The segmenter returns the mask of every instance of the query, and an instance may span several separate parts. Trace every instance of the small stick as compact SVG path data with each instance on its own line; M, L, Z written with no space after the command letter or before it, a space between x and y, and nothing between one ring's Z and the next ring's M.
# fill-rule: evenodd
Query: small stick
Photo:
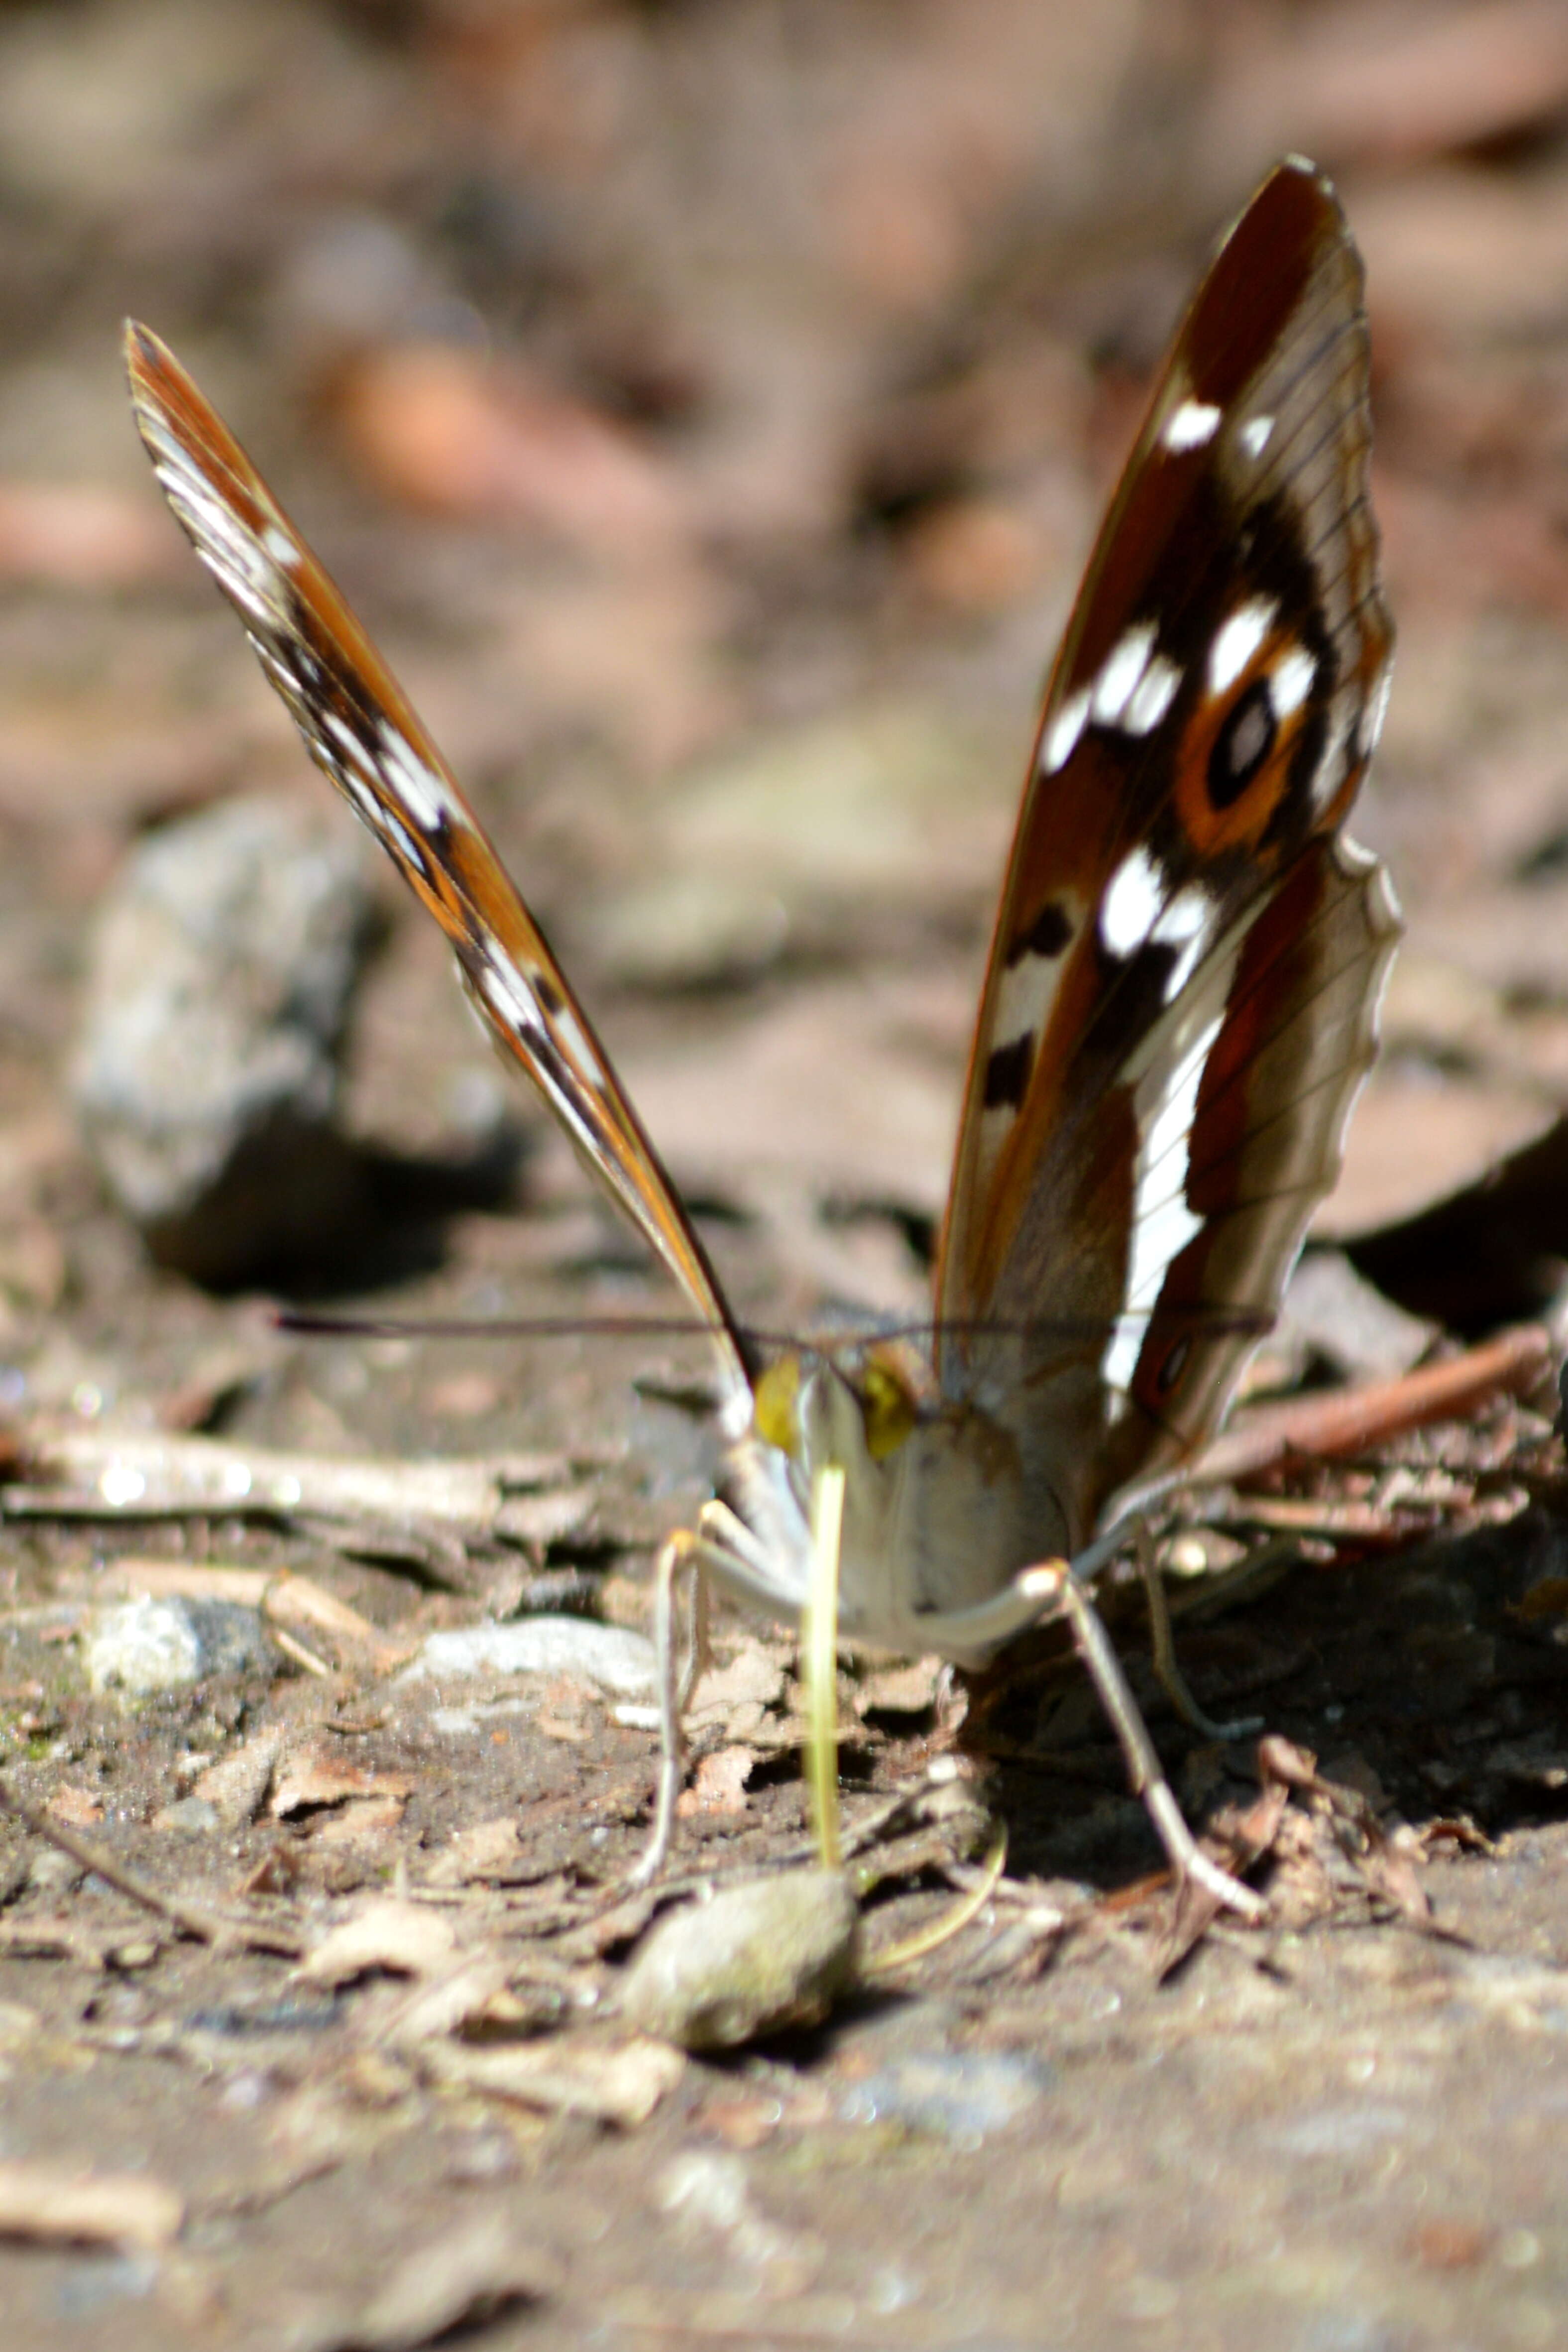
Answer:
M274 1624L270 1629L273 1640L280 1650L308 1673L320 1678L330 1678L334 1670L283 1628Z
M316 1455L164 1432L83 1425L40 1419L17 1433L28 1476L8 1482L0 1496L3 1515L134 1520L196 1516L269 1516L436 1526L464 1539L491 1535L510 1495L560 1483L566 1465L559 1456L521 1454L405 1461Z
M88 1870L143 1907L163 1918L193 1939L216 1948L235 1943L297 1958L306 1949L300 1936L260 1922L234 1918L164 1893L119 1861L113 1853L25 1801L0 1777L0 1811L8 1811L37 1835L61 1849Z
M1236 1481L1293 1458L1314 1458L1362 1451L1375 1444L1434 1421L1461 1418L1497 1391L1527 1392L1551 1376L1554 1353L1552 1337L1543 1325L1522 1325L1456 1357L1393 1379L1262 1409L1214 1441L1183 1475L1183 1485Z

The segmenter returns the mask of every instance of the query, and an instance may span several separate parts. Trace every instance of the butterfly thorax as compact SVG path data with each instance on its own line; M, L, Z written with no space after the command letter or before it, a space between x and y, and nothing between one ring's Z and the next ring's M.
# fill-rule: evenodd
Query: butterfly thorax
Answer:
M846 1475L838 1599L840 1626L845 1636L907 1654L937 1652L961 1663L986 1655L995 1642L970 1638L963 1618L1005 1591L1021 1568L1064 1552L1078 1533L1055 1486L999 1418L971 1400L942 1394L924 1360L894 1344L876 1343L846 1364L811 1349L788 1354L771 1363L758 1381L753 1424L727 1452L718 1513L704 1520L715 1570L742 1599L782 1615L797 1616L806 1603L811 1571L810 1501L820 1471L837 1465Z

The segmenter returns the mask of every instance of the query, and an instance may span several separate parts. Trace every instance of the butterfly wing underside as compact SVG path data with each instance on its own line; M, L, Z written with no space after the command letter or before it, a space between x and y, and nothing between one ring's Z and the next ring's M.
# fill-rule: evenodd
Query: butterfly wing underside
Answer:
M312 758L352 806L448 937L465 985L494 1034L531 1080L584 1160L666 1265L712 1333L733 1406L749 1408L748 1365L720 1287L698 1237L554 955L425 730L349 606L234 438L164 344L134 322L126 331L126 358L137 423L166 498L199 556L239 614L267 677L290 711Z
M1250 1347L1274 1313L1312 1213L1338 1174L1347 1118L1375 1050L1377 1005L1400 927L1385 875L1340 829L1372 753L1385 698L1392 630L1378 588L1376 535L1368 503L1368 352L1360 264L1332 190L1309 166L1291 162L1269 176L1221 249L1179 330L1092 560L1050 684L1000 903L972 1054L936 1284L939 1377L947 1394L978 1398L1012 1427L1032 1475L1052 1490L1081 1541L1110 1496L1147 1483L1191 1454L1215 1427Z

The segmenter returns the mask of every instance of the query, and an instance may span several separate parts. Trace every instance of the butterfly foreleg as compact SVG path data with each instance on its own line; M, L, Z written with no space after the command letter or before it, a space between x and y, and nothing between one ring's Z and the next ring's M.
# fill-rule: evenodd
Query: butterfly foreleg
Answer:
M656 1559L654 1574L654 1632L658 1688L660 1754L653 1822L646 1845L626 1885L633 1889L648 1885L664 1867L672 1840L682 1775L681 1715L695 1675L695 1641L691 1645L685 1671L678 1664L675 1617L677 1583L684 1575L700 1578L701 1536L692 1529L678 1529L666 1539Z
M654 1633L658 1681L660 1757L653 1823L644 1851L626 1883L632 1889L650 1885L664 1865L672 1841L682 1780L683 1752L681 1719L698 1680L711 1662L709 1637L709 1573L723 1567L730 1528L739 1524L725 1504L713 1499L703 1507L696 1529L678 1529L667 1538L659 1554L654 1570ZM692 1579L692 1603L683 1659L677 1636L676 1589L684 1576Z
M1203 1737L1222 1743L1254 1737L1265 1727L1261 1717L1240 1718L1222 1724L1205 1714L1187 1685L1176 1655L1170 1609L1154 1545L1146 1522L1139 1518L1133 1532L1134 1557L1146 1596L1154 1673L1181 1721Z

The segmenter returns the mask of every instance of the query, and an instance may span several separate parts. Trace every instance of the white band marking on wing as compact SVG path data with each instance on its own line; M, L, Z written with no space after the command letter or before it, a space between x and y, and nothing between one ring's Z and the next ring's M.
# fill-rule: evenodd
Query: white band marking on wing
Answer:
M1119 1317L1102 1360L1102 1374L1109 1388L1125 1390L1133 1377L1146 1333L1145 1311L1155 1303L1168 1269L1177 1255L1202 1229L1203 1220L1189 1208L1186 1196L1190 1139L1204 1068L1223 1024L1223 1011L1204 1028L1172 1071L1167 1087L1142 1139L1136 1167L1124 1315Z

